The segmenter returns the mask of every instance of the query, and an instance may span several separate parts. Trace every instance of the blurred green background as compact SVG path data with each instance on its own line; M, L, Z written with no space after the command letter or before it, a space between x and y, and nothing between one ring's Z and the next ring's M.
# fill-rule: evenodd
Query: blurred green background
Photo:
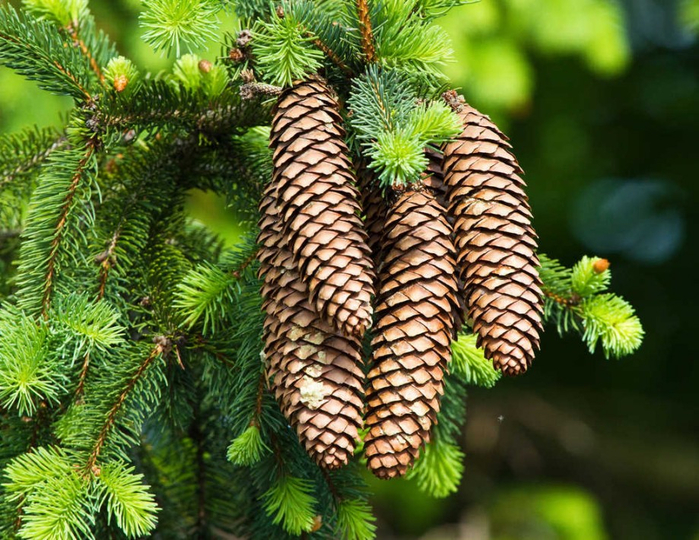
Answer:
M641 351L619 362L588 355L580 340L547 332L534 368L523 378L502 380L494 390L473 390L469 395L467 428L462 443L468 457L460 491L446 500L428 500L407 482L373 483L381 539L478 540L699 540L699 325L697 205L699 153L699 0L483 0L454 10L441 22L454 38L454 58L446 72L472 103L492 116L508 132L526 173L542 250L570 265L584 253L611 259L616 290L636 305L648 334ZM70 102L42 92L0 67L0 133L31 124L58 125ZM168 68L169 61L152 53L138 37L138 0L91 0L99 25L118 42L120 51L154 71ZM209 194L195 193L190 202L190 211L233 242L237 231L224 205ZM216 46L200 54L211 59L220 52ZM233 30L233 20L224 18L220 28Z

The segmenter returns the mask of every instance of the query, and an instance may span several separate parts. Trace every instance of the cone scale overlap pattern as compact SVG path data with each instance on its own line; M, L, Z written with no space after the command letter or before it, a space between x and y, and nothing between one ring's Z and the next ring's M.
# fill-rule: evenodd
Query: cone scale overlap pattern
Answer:
M456 109L463 122L464 130L455 140L445 146L443 168L450 214L454 217L457 260L464 286L469 319L473 321L474 332L478 334L478 345L484 348L486 354L503 373L511 375L522 373L528 369L539 346L539 334L541 330L542 296L537 268L538 264L536 235L531 225L532 216L524 189L525 184L521 177L522 171L512 153L507 139L488 118L459 100Z
M311 302L326 321L346 334L362 337L372 321L371 300L375 275L367 240L359 214L359 195L355 186L337 103L326 84L319 78L295 84L280 96L272 124L270 144L273 149L274 179L277 183L277 200L285 235L301 276L308 286Z
M412 466L423 444L429 441L430 428L436 422L445 371L451 358L451 341L454 330L453 314L458 307L453 244L451 240L451 228L442 213L434 195L426 190L405 192L390 210L386 223L383 244L385 252L380 277L380 288L377 303L377 318L367 400L366 424L369 432L365 440L365 451L370 469L379 477L386 478L402 475Z
M273 182L268 188L260 206L262 217L260 223L260 273L264 276L263 293L266 314L264 326L264 354L273 391L283 413L289 420L309 455L325 468L334 469L347 464L354 451L362 424L363 392L363 373L361 369L361 344L358 338L341 335L320 318L308 300L308 289L300 277L292 256L286 245L274 195L276 188Z
M440 150L425 148L428 167L420 179L407 186L394 186L382 193L376 173L360 160L351 165L337 100L325 81L315 76L284 91L277 102L270 137L275 172L260 204L259 260L265 318L263 339L269 386L309 455L325 468L333 469L348 463L354 453L363 426L366 433L364 447L368 468L381 479L402 476L412 467L437 420L453 342L467 317L487 357L507 375L526 371L538 346L542 307L535 234L520 169L504 134L454 92L444 95L463 121L463 132ZM369 373L364 376L362 341L373 320Z

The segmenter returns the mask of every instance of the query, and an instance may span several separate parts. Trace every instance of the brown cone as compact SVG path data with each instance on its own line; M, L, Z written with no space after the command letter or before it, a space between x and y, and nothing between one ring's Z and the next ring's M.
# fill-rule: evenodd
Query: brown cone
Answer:
M377 305L376 335L373 341L372 369L369 374L366 424L369 431L365 440L365 451L369 467L377 477L386 478L404 475L418 455L422 445L429 441L430 431L440 407L439 399L443 392L443 376L451 356L450 346L454 328L453 316L456 306L455 249L451 240L452 230L433 194L426 190L405 192L392 207L387 218L384 237L384 259L380 277L381 284Z
M286 239L301 277L308 287L310 302L326 321L345 334L362 337L371 323L374 273L366 235L359 214L358 194L355 187L337 103L326 83L317 78L299 83L282 93L278 101L272 125L270 145L273 149L274 177L278 190L276 197Z
M266 314L264 325L264 352L271 387L283 413L295 429L301 442L311 457L321 466L328 469L334 469L347 464L354 452L362 422L363 373L361 369L361 344L358 338L342 336L319 317L309 302L307 287L300 278L291 253L286 247L274 194L276 186L272 183L267 189L260 205L261 213L259 243L260 274L264 276L263 295Z
M511 375L522 373L530 366L539 343L542 309L541 283L536 269L538 265L536 235L531 225L532 214L524 190L525 184L521 177L522 172L505 137L488 118L464 103L462 98L452 91L444 96L463 120L464 130L455 140L445 146L443 168L450 214L455 218L454 227L457 251L457 262L464 285L469 318L478 337L478 345L484 348L486 354L503 373Z

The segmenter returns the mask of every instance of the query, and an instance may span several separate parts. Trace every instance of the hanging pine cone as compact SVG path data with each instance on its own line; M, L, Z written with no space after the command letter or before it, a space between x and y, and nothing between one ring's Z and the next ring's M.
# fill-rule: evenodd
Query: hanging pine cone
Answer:
M387 218L384 236L384 259L380 274L380 288L377 306L376 336L373 341L372 369L369 374L366 424L369 431L364 443L368 466L376 476L384 479L403 475L411 467L423 444L429 441L430 431L440 407L439 400L443 392L443 376L451 355L450 346L455 324L453 315L458 305L452 231L435 196L426 190L405 192L392 207Z
M303 281L307 284L311 303L326 321L347 335L362 337L371 323L374 273L366 236L359 214L358 193L353 184L352 167L347 157L348 149L344 142L338 105L325 82L316 78L293 85L280 96L273 119L270 145L273 149L274 179L278 186L277 199L288 245Z
M272 389L283 413L295 429L301 442L311 457L321 466L328 469L334 469L346 464L354 452L362 422L363 373L361 369L361 344L358 338L343 336L322 321L308 301L308 290L299 275L291 253L286 247L275 197L276 185L272 183L268 186L260 206L261 213L259 243L260 273L264 276L263 295L266 314L264 326L264 352Z
M473 320L473 327L479 338L478 345L484 348L486 357L493 360L495 366L507 375L520 374L528 369L539 346L539 333L541 329L542 302L541 283L536 269L538 265L536 235L531 225L532 216L524 190L525 184L521 177L522 172L505 137L489 119L468 105L453 91L444 96L463 120L464 130L455 140L445 146L443 166L450 214L455 218L454 226L457 251L457 262L464 285L469 318Z

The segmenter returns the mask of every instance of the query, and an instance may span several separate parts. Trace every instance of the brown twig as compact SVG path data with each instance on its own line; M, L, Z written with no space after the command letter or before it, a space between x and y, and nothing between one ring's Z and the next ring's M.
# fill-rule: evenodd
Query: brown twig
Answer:
M0 189L8 184L17 176L28 171L38 164L46 159L50 154L64 146L68 142L67 137L63 136L59 138L47 148L35 154L25 161L16 166L13 170L2 173L0 180Z
M581 299L579 295L575 294L569 297L558 295L552 292L544 290L543 293L544 295L560 305L569 308L579 305Z
M101 84L105 84L105 78L99 65L83 40L79 37L77 24L71 24L66 29L74 43L88 60L91 68L98 78Z
M84 391L84 387L89 367L90 361L90 355L89 350L85 356L83 364L80 373L78 385L75 392L75 399L76 403L81 401L82 395Z
M254 426L259 428L260 424L259 419L261 415L262 409L262 405L264 394L265 388L266 374L266 370L262 368L259 379L257 391L255 412L253 417L251 420L250 425Z
M283 89L280 87L268 84L256 82L247 82L240 87L240 95L242 100L249 100L261 95L264 96L276 96L280 95Z
M161 343L157 343L147 358L144 360L121 393L119 395L109 411L105 421L98 435L97 439L89 456L85 467L85 471L88 475L92 472L101 453L103 447L109 434L116 422L116 418L127 398L135 386L146 370L165 349L165 346Z
M97 262L100 263L100 281L97 298L99 301L104 297L109 273L115 263L115 258L114 253L119 239L121 235L124 219L123 215L121 221L114 233L107 249L97 257Z
M368 63L376 63L376 52L368 2L368 0L357 0L357 9L361 38L361 45Z
M316 37L313 42L315 46L319 48L323 53L327 55L330 60L340 68L347 76L352 77L354 76L354 73L331 48L320 39ZM309 32L307 35L311 35Z
M52 241L48 259L46 277L44 281L45 285L42 301L42 316L46 319L48 316L48 309L50 305L51 296L53 289L58 251L64 234L70 208L76 192L83 178L83 173L95 151L96 142L93 139L87 142L87 149L85 154L78 164L67 193L56 228L56 232Z

